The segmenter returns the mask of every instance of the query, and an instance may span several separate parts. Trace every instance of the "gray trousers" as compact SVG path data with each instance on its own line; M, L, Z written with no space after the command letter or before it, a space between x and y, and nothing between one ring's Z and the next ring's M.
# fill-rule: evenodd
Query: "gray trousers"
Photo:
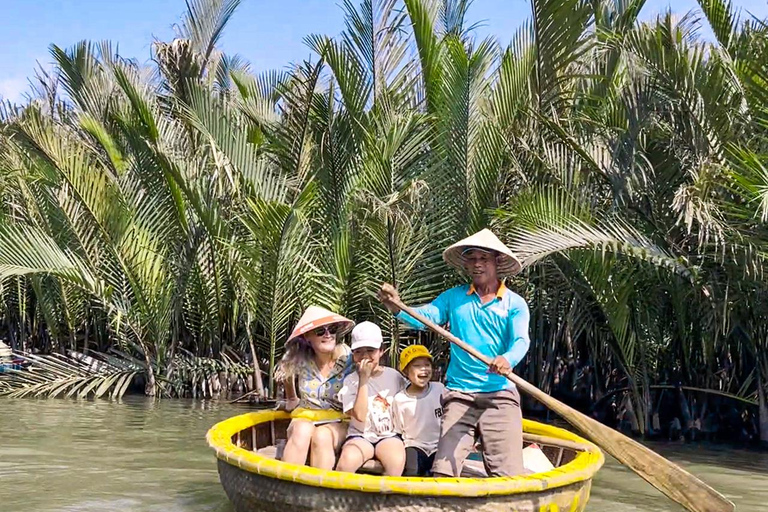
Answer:
M489 476L514 476L524 473L522 453L522 417L519 392L514 389L488 393L467 393L445 389L443 396L443 420L440 439L432 470L435 475L459 477L461 473L464 462L474 446L473 432L476 428L482 438L484 466Z

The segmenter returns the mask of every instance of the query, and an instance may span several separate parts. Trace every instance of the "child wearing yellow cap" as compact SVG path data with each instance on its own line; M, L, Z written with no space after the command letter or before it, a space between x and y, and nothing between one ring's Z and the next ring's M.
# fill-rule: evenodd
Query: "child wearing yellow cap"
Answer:
M441 430L443 385L438 382L430 382L433 374L432 363L432 356L426 347L419 345L411 345L404 349L400 355L399 368L409 381L408 386L395 395L392 409L393 419L397 430L401 432L406 452L404 476L428 476L431 472Z

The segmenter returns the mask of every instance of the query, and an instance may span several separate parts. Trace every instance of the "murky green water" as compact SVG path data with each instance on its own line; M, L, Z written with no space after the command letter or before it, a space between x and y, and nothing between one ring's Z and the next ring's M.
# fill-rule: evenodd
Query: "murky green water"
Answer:
M130 398L121 403L54 400L0 400L0 512L91 512L114 511L169 512L233 512L217 479L215 460L204 439L206 430L216 422L248 409L221 404L171 400L154 402L140 398ZM753 451L694 446L654 445L655 449L699 476L733 499L740 511L768 511L768 454ZM609 460L595 481L588 510L592 512L651 512L680 510L638 477Z

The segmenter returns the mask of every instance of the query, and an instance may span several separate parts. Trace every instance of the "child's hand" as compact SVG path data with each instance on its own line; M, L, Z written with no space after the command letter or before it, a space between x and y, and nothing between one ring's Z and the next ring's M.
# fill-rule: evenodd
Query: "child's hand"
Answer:
M367 359L363 359L358 365L357 371L359 378L361 384L367 382L370 378L372 374L374 367L373 361Z

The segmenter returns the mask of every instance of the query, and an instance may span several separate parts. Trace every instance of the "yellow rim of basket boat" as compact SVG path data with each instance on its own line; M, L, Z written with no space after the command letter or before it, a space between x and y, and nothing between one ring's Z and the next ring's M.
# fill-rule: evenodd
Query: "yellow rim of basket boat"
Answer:
M599 470L605 460L602 452L593 444L578 436L563 429L523 419L524 430L529 433L575 442L584 445L585 451L579 452L571 462L546 472L526 476L477 478L448 478L390 477L322 470L308 466L292 464L273 459L252 451L237 447L232 441L232 437L239 432L255 425L275 420L299 418L315 421L339 419L347 419L346 415L333 411L320 411L303 409L290 413L272 410L249 413L232 417L213 426L207 433L207 442L215 451L218 458L241 469L267 477L313 486L334 489L378 493L395 493L407 495L469 497L520 494L560 487L588 480Z

